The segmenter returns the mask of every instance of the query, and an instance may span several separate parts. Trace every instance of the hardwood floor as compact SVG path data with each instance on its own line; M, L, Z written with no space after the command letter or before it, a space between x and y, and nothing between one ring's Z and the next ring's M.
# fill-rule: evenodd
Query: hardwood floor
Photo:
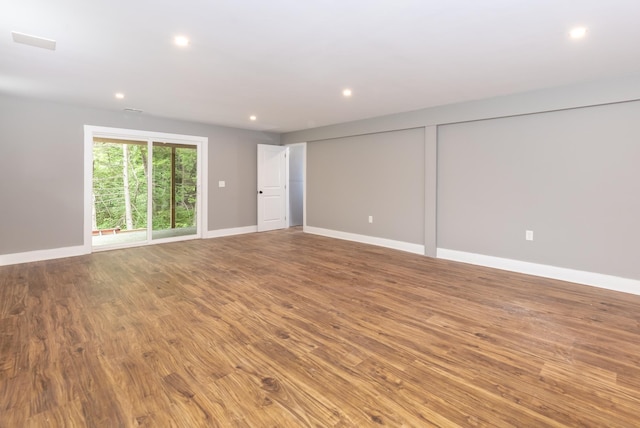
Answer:
M640 297L567 283L472 266L311 235L296 229L106 252L68 259L0 267L0 427L185 427L218 426L242 427L489 426L493 427L640 426Z

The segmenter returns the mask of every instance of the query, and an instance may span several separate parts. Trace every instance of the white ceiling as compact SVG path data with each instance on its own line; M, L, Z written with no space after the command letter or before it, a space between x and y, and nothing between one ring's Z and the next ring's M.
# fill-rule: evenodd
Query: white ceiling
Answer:
M580 82L640 73L640 0L173 0L0 0L0 92L116 110L129 107L143 110L146 114L253 129L285 132L445 104ZM57 40L55 52L12 42L12 30ZM568 31L578 24L589 28L587 38L579 41L569 39ZM192 39L187 49L175 46L172 39L180 33ZM348 87L354 91L351 99L342 98L341 91ZM125 100L114 99L116 91L126 93ZM249 122L250 114L258 115L257 122Z

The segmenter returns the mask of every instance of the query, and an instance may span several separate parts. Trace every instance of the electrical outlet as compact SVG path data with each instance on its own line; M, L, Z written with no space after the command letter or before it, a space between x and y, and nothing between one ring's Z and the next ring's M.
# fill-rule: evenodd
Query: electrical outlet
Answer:
M368 218L368 221L369 223L373 223L373 216L370 215Z
M533 231L529 230L526 230L525 235L525 239L528 241L533 241Z

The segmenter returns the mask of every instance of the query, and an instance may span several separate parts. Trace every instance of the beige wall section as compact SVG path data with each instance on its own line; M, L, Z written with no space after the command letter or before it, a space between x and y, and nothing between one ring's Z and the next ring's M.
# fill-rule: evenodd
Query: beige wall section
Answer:
M280 137L276 134L259 132L159 118L143 114L107 111L31 99L0 95L0 254L10 254L83 245L84 125L103 126L209 137L209 195L208 222L210 230L256 225L256 144L280 144ZM218 180L226 180L228 186L219 190L217 186Z
M424 128L313 142L307 145L307 225L315 227L423 245L424 237L424 158ZM373 223L368 223L369 215L373 216Z
M438 131L438 247L636 279L640 279L637 251L640 232L640 102L611 105L443 126ZM534 231L534 241L525 241L525 229Z

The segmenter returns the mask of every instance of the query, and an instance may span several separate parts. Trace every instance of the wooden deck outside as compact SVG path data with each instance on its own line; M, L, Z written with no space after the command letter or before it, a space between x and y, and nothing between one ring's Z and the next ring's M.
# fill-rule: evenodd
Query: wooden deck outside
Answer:
M107 247L121 247L133 243L141 243L147 240L148 233L146 229L122 230L118 228L117 232L97 234L93 230L92 237L92 245L94 248ZM172 229L152 230L152 239L161 239L185 236L193 235L197 235L197 230L195 226L192 227L184 227ZM114 231L117 229L109 229L108 230Z
M0 427L132 427L136 426L341 427L389 426L444 427L551 427L582 426L631 427L640 425L640 297L572 284L445 261L360 244L309 235L296 229L207 240L199 240L106 252L76 258L0 267Z

